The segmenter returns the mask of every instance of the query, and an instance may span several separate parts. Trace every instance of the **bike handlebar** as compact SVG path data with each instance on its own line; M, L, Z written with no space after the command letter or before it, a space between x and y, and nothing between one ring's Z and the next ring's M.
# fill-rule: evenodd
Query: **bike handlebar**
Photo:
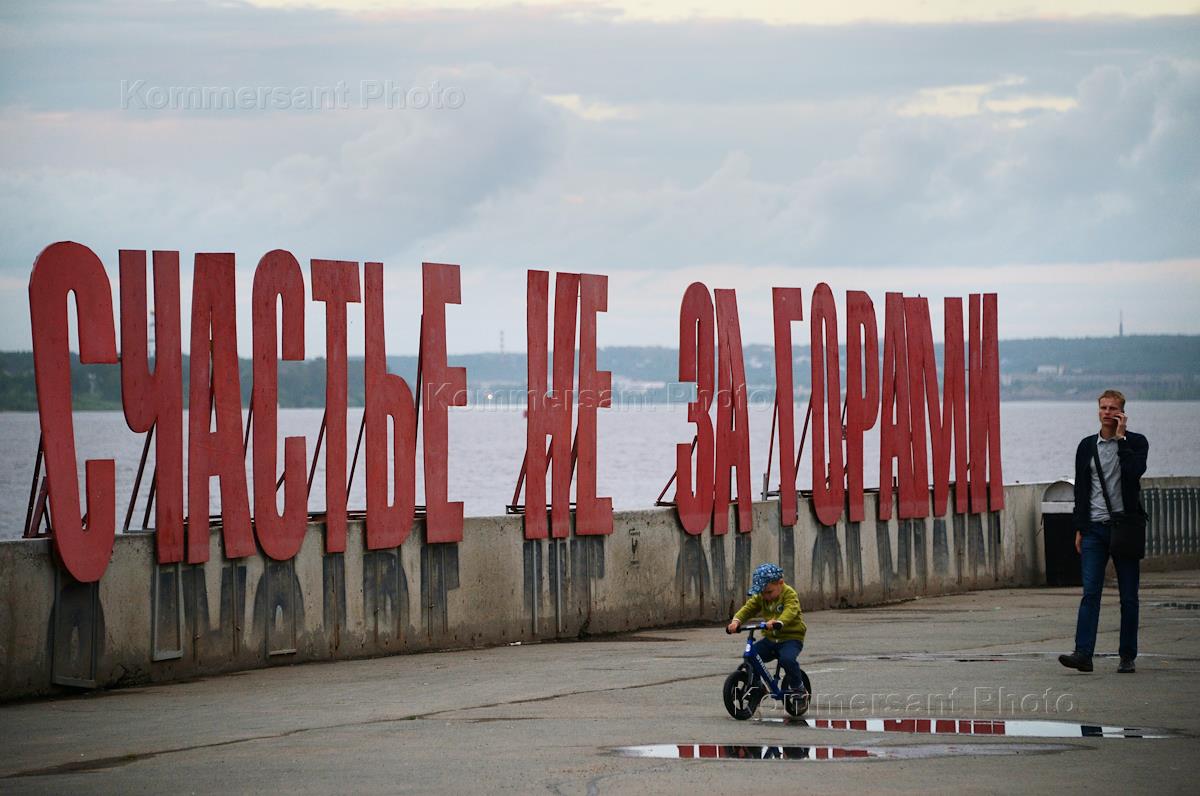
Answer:
M757 630L761 630L765 631L770 629L769 626L770 622L766 621L760 621L740 625L737 630L732 632L745 632ZM726 634L732 634L728 629L726 625Z

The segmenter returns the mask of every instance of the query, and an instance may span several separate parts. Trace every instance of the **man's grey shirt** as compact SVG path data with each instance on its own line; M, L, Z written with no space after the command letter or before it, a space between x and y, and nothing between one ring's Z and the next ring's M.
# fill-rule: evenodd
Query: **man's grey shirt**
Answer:
M1101 436L1097 436L1097 449L1100 462L1103 468L1109 498L1113 510L1119 512L1124 510L1123 500L1121 492L1120 465L1118 459L1118 440L1114 437L1106 440ZM1092 482L1091 486L1090 517L1092 521L1101 522L1109 521L1110 516L1100 484L1100 475L1096 469L1096 463L1094 458L1091 463Z

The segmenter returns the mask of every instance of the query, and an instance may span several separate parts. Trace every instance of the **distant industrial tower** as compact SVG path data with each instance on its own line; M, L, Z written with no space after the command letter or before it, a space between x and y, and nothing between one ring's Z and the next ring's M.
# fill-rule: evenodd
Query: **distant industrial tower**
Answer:
M1124 334L1123 329L1123 310L1119 310L1119 332L1118 336L1123 338Z
M500 329L499 336L499 352L502 356L505 352L504 339L504 331Z

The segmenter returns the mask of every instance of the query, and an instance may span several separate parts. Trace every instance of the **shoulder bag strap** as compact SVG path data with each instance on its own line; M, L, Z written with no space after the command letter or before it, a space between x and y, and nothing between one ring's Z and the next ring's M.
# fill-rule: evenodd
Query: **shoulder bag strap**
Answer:
M1106 485L1106 477L1098 453L1098 445L1099 437L1098 435L1093 445L1093 457L1097 470L1104 500L1111 520L1114 512L1111 503Z

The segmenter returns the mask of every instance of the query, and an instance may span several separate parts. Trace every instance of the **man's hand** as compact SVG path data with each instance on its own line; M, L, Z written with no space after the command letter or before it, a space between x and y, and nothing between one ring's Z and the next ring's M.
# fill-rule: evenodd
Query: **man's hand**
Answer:
M727 625L726 630L727 633L730 634L737 632L740 626L740 620L734 619Z
M1081 554L1082 532L1077 530L1075 540L1075 548L1077 553Z
M1122 411L1116 415L1117 419L1117 427L1114 435L1119 439L1123 439L1126 435L1126 431L1128 416Z

